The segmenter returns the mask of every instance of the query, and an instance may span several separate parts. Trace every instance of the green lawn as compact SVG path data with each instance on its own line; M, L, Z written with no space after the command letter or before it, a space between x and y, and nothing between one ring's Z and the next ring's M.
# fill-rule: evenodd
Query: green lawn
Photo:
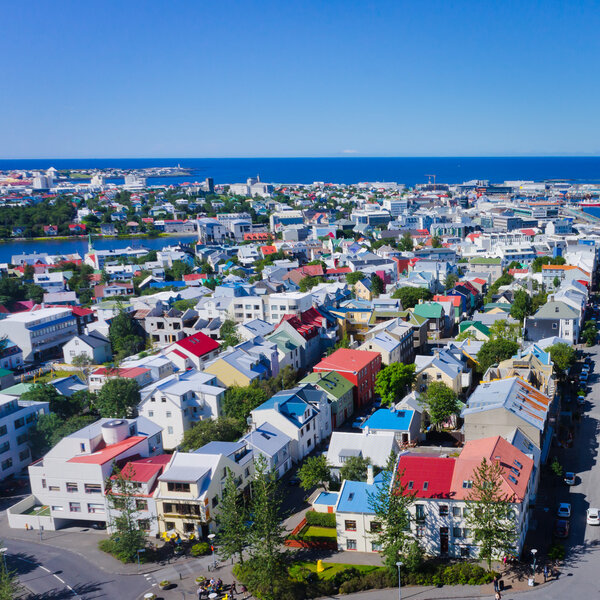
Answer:
M337 535L336 528L315 526L308 526L307 528L303 529L302 534L303 537L326 537L334 539L338 536Z
M50 516L50 510L49 506L34 506L23 513L21 514L36 516Z
M355 569L362 575L384 568L370 565L357 565L338 563L323 563L324 569L318 576L321 579L328 580L333 578L338 573L351 568ZM293 577L296 572L302 569L307 569L317 574L317 562L310 562L300 561L294 563L292 567L290 567L290 575Z

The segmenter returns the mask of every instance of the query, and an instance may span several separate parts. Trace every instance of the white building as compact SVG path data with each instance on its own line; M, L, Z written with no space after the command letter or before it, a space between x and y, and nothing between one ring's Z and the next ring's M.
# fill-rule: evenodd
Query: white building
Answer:
M284 316L290 314L295 315L299 315L312 307L312 296L311 292L302 293L302 292L279 293L271 294L264 298L265 306L265 312L264 319L273 324L279 323Z
M88 357L92 364L101 364L112 360L112 353L110 341L99 332L92 331L90 334L83 334L75 336L63 346L63 355L65 363L72 364L74 358L79 355L84 355Z
M141 401L138 405L138 413L159 425L163 427L163 446L167 449L174 449L182 442L184 432L200 420L209 419L215 419L222 415L222 405L225 389L218 385L217 376L191 369L182 373L178 373L144 387L140 392Z
M29 472L32 494L7 510L10 527L24 528L25 523L34 528L42 527L53 530L76 523L89 524L96 522L107 523L109 519L105 495L107 479L111 476L114 463L130 457L147 457L162 454L161 428L143 417L135 419L102 419L64 438L41 459L29 466ZM31 509L37 506L48 506L50 514L31 516Z
M273 426L267 423L263 423L260 427L254 429L241 438L254 453L256 459L260 454L265 458L269 469L276 472L278 478L282 477L292 466L291 449L291 438Z
M31 362L49 356L55 355L59 352L62 345L78 333L76 319L69 308L45 308L34 311L18 313L9 315L0 321L0 337L5 336L17 343L23 352L23 358L25 362Z
M43 288L46 293L65 292L65 281L63 272L50 272L46 273L34 273L34 284Z
M49 402L33 402L19 400L13 396L0 394L0 481L11 475L19 473L31 463L31 455L28 443L28 431L36 422L39 416L49 412Z

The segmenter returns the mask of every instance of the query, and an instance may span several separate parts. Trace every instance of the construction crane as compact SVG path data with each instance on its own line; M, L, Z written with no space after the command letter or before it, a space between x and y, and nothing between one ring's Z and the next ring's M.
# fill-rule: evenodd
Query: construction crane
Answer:
M431 184L431 178L433 178L433 184L435 187L436 183L436 175L434 174L425 174L426 177L428 177L428 184Z

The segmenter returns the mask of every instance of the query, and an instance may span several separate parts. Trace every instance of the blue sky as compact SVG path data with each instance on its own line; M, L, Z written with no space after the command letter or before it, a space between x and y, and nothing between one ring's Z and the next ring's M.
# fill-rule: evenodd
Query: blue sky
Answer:
M249 1L154 0L2 2L0 121L0 158L138 157L357 156L451 156L600 154L600 121L598 110L600 91L600 2L515 1L402 1L305 0Z

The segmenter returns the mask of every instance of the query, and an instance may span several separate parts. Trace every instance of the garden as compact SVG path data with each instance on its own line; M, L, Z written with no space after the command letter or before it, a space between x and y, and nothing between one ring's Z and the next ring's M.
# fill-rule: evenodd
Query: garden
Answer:
M305 513L305 517L287 538L285 542L288 547L306 548L337 549L337 535L335 514L318 512L310 510Z

